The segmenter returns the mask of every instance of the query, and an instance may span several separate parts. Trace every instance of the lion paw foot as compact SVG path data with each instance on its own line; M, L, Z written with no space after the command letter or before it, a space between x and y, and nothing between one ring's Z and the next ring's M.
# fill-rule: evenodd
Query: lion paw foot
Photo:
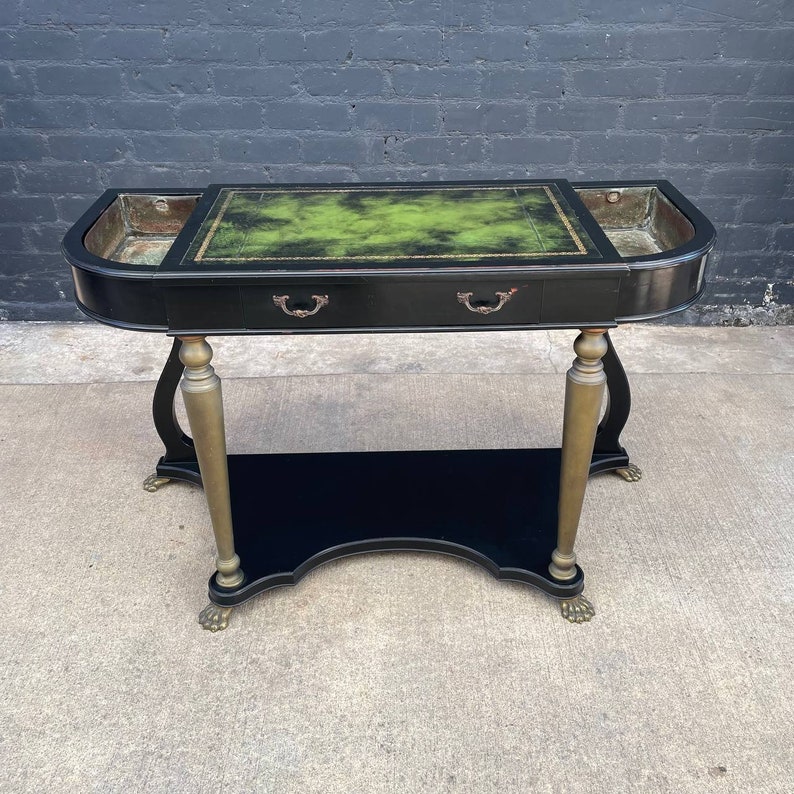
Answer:
M155 492L163 485L170 482L170 478L161 477L155 473L146 477L143 483L143 489L148 492Z
M213 633L227 628L230 614L233 608L225 608L212 603L202 610L199 616L198 621L204 629L211 631Z
M636 482L642 479L642 472L640 468L633 464L629 464L625 467L619 468L614 470L616 474L622 477L626 482Z
M594 607L590 601L581 594L574 598L561 601L561 609L563 617L571 623L578 623L589 622L595 613Z

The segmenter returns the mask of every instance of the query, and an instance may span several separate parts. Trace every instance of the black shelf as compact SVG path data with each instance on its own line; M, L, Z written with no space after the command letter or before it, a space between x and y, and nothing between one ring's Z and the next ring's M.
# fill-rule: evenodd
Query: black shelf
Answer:
M583 590L584 578L580 568L572 581L563 583L552 580L547 570L556 542L560 449L537 449L230 455L228 461L235 543L246 578L241 586L227 591L210 578L210 600L221 606L237 606L267 589L295 584L310 570L330 560L363 553L382 551L430 551L455 556L478 564L499 579L528 583L557 598L572 598Z

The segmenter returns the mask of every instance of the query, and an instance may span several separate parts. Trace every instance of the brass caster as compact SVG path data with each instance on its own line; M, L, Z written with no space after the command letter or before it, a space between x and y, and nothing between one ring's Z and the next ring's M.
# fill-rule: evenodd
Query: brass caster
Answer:
M225 608L211 603L203 609L198 617L198 621L203 628L212 632L216 632L227 628L230 614L233 608Z
M162 486L170 482L170 478L162 477L158 476L156 473L146 477L143 483L143 488L145 491L154 493Z
M614 472L628 482L636 482L642 480L642 472L640 468L633 464L629 464L626 467L615 469Z
M581 594L574 598L561 601L561 611L564 618L572 623L578 623L589 622L595 614L595 609L591 602Z

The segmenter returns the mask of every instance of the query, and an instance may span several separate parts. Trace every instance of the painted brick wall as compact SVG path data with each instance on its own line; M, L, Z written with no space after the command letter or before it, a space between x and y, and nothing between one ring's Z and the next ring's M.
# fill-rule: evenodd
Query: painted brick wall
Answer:
M711 217L721 233L705 307L684 316L690 322L791 320L794 243L794 4L785 0L691 0L687 3L641 3L634 0L284 0L232 2L205 0L0 0L0 319L75 319L69 276L58 250L63 233L105 186L203 186L212 181L339 181L563 176L572 179L667 177Z

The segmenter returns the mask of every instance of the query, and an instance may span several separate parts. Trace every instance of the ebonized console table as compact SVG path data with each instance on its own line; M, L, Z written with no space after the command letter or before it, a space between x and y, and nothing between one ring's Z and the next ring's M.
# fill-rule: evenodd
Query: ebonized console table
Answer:
M588 475L613 469L629 480L640 479L619 438L630 411L630 387L607 332L619 323L659 317L691 305L703 291L706 258L716 239L712 224L666 181L584 183L550 180L510 182L304 185L213 185L204 190L107 190L64 237L63 251L72 268L77 304L89 317L117 327L163 333L176 337L153 397L154 422L166 451L143 487L153 491L173 478L204 486L217 548L216 570L209 582L210 605L201 612L200 624L213 631L226 627L231 608L272 587L294 584L309 570L331 559L370 551L425 550L458 556L479 564L498 578L529 583L559 600L566 619L583 623L593 615L574 547ZM537 329L579 328L573 364L567 375L561 449L477 450L250 455L227 455L220 381L212 366L208 335L242 334ZM173 404L180 382L192 438L177 423ZM324 509L321 517L302 510L307 484ZM354 484L356 499L338 498L339 483ZM605 387L608 391L607 411L600 414Z

